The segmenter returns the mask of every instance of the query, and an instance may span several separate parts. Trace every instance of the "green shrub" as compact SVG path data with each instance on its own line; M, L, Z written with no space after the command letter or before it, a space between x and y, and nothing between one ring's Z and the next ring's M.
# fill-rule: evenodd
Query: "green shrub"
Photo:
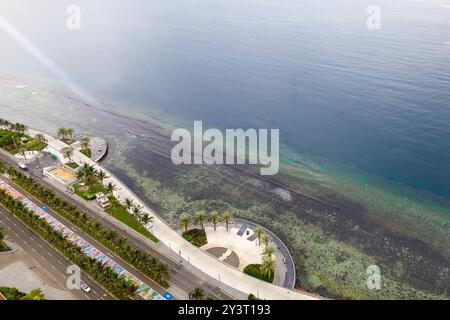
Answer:
M270 277L266 275L263 275L260 270L260 264L249 264L251 265L247 265L244 269L244 273L245 273L261 280L272 283L274 279L274 275L273 273Z
M0 291L7 300L22 300L22 298L26 296L26 293L24 293L20 291L16 288L6 287L0 287Z

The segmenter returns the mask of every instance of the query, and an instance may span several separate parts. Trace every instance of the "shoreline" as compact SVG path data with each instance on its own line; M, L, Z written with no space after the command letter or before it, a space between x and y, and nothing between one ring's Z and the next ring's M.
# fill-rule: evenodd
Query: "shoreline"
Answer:
M347 180L331 180L313 163L306 166L300 165L294 168L289 168L288 177L282 176L280 180L286 179L288 185L306 195L311 194L343 206L345 215L334 215L330 212L323 212L320 207L312 206L317 212L309 213L308 200L303 198L288 202L273 194L271 188L257 187L260 197L274 203L273 209L281 216L268 215L273 219L264 220L265 216L242 212L242 217L266 226L278 234L293 253L298 271L302 271L296 281L304 288L305 283L302 273L317 272L307 265L317 250L313 249L314 243L304 243L307 239L303 229L310 226L303 226L303 220L320 228L310 234L324 231L324 237L345 243L356 236L359 231L346 230L346 224L350 223L356 228L363 228L363 231L378 230L399 246L408 246L421 257L428 251L432 252L426 257L432 259L435 255L439 262L448 258L437 255L437 251L422 246L422 236L409 232L408 229L397 231L391 227L404 227L402 223L391 223L394 217L406 218L415 229L423 229L428 236L433 238L440 233L428 232L422 227L421 216L429 212L431 216L431 223L434 223L435 210L414 201L388 194L382 189L367 187L360 191L361 185ZM172 217L176 217L178 204L170 205L161 202L153 186L157 181L164 189L171 179L166 167L171 167L158 157L166 153L167 139L163 136L164 128L155 121L149 122L141 119L135 122L128 117L121 119L121 115L108 111L111 119L105 119L105 124L112 123L124 131L119 136L111 129L106 133L111 141L111 156L102 164L113 171L129 178L132 188L140 197L158 208L162 205L164 219L169 222ZM342 251L349 254L356 249L376 259L389 256L393 253L385 254L382 250L374 251L374 247L383 247L382 239L374 238L371 244L367 236L361 235L361 243L355 240L351 242L352 251L343 246ZM65 102L64 95L53 101L57 93L53 92L43 100L39 100L39 104L56 107ZM237 188L246 188L245 195L253 189L245 177L240 179L236 173L228 173L232 180L238 180L242 184L236 184ZM225 190L231 196L225 195L224 201L231 203L235 208L240 208L239 196L233 200L229 191ZM180 190L173 190L174 195L192 198L191 194L181 186ZM288 233L282 225L283 220L287 223L295 222L295 228ZM92 130L92 121L84 123L79 131ZM346 187L345 193L331 194L335 188L342 189L342 185ZM378 198L381 205L388 206L381 208L370 203ZM423 275L414 271L411 276L419 281ZM68 119L79 125L83 116L82 114L76 119ZM215 177L215 170L207 170L206 176ZM287 222L282 216L286 210L286 215L292 215L292 219ZM368 203L367 209L362 210L358 203ZM145 153L134 154L138 148L145 148ZM402 216L404 212L414 212L413 217ZM441 239L435 243L441 247L446 242ZM25 109L21 112L23 118L29 118ZM147 169L152 172L153 180L147 176ZM218 188L213 184L205 183L206 187ZM355 192L354 188L358 188L358 197L353 197ZM304 252L308 252L309 260L304 259ZM218 182L222 180L223 171L218 176ZM224 180L228 184L232 185L235 181ZM20 113L13 116L17 119L21 117ZM73 110L82 111L79 106ZM330 241L330 245L324 243L324 247L332 246ZM389 225L381 229L381 224ZM135 146L137 137L140 143ZM363 261L366 257L356 258ZM350 194L351 198L342 196ZM370 196L369 201L364 196ZM391 204L392 200L399 202ZM314 283L308 286L316 287ZM167 191L166 196L172 194Z

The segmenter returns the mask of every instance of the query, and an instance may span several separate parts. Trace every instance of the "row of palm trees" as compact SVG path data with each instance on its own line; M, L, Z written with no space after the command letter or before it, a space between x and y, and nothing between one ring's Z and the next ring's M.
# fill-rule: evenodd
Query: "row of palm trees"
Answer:
M168 279L170 272L168 265L159 260L147 253L129 244L126 238L121 236L117 232L106 227L101 223L80 212L77 207L60 198L52 191L42 186L32 178L25 175L12 167L9 167L5 170L14 182L33 195L45 204L69 220L85 232L104 245L145 274L160 284L165 287L169 287Z
M231 213L226 211L221 214L214 210L208 214L203 210L196 212L194 216L186 214L182 214L180 217L180 225L187 233L189 225L198 226L204 231L204 224L207 222L212 222L215 231L218 223L225 223L226 228L227 232L229 229L229 225L232 221L233 217Z
M73 141L74 130L72 128L68 128L62 127L57 130L57 134L58 138L65 140Z
M85 154L87 154L89 150L90 144L90 138L86 136L83 136L80 140L81 152Z
M258 238L258 242L260 246L262 241L263 245L264 243L264 248L261 254L262 258L261 260L260 271L263 275L270 277L275 273L276 269L276 261L274 257L275 249L273 246L269 245L271 238L264 230L264 229L259 226L254 228L254 233Z
M50 225L25 207L22 202L13 198L3 190L0 190L0 203L21 220L60 251L68 258L82 269L91 275L96 281L100 283L111 293L119 299L125 300L130 299L134 299L136 296L137 285L133 282L127 281L124 277L119 275L109 268L104 266L101 262L93 259L81 252L81 249L69 241L60 231L56 230Z
M20 135L23 135L27 129L27 126L24 125L20 123L12 123L7 120L3 119L0 119L0 127L13 132Z
M154 221L154 217L147 213L143 213L141 207L137 205L134 205L133 200L127 197L124 201L124 205L127 210L128 213L141 224L145 227L146 227Z

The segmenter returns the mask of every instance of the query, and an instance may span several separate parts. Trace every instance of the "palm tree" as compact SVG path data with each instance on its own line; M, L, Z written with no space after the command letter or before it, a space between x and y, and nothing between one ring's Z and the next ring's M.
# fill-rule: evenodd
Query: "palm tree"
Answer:
M68 148L63 151L64 158L68 158L71 163L72 161L71 157L73 154L73 150L70 148Z
M215 232L216 231L216 227L219 216L219 215L217 211L213 211L210 213L209 220L213 223L214 227Z
M62 127L57 130L57 134L58 138L66 139L67 131L67 129L63 127Z
M141 218L141 222L143 225L145 227L152 222L153 222L154 218L155 217L151 216L147 213L145 213Z
M85 172L81 169L77 171L76 174L76 178L79 180L83 179L85 176Z
M89 176L87 177L86 177L84 181L86 184L87 185L91 188L92 187L95 185L96 185L97 181L95 178Z
M275 273L276 267L276 263L275 259L271 256L269 257L263 257L262 263L260 267L260 270L263 275L270 277Z
M35 135L36 139L39 139L37 140L42 141L44 142L45 140L45 136L43 134L39 133L37 135L36 133L36 137Z
M101 170L99 170L96 175L98 179L99 179L101 184L103 184L103 181L106 177L107 176L105 171Z
M19 152L23 155L24 159L27 160L26 155L26 149L24 148L20 148Z
M261 243L261 237L263 236L264 232L264 231L260 226L256 226L254 230L254 234L257 236L258 240L258 245L262 244Z
M275 252L275 248L272 246L266 246L261 254L264 257L272 257L272 256Z
M160 262L158 262L154 268L153 268L155 280L156 281L159 283L163 283L166 282L167 278L169 277L170 271L170 270L167 264Z
M116 187L111 181L105 188L106 192L110 195L112 195L116 188Z
M261 241L265 246L266 248L271 240L271 237L266 233L264 232L261 237Z
M194 300L202 300L204 298L205 294L203 289L199 287L196 287L191 294L191 298Z
M90 145L90 138L86 136L83 136L80 141L81 148L84 150L88 150Z
M74 131L72 128L67 128L66 131L67 135L68 135L70 140L73 141L73 137Z
M203 231L204 229L204 221L205 221L207 217L205 211L198 211L195 216L195 224L202 226L201 227Z
M184 214L180 216L180 224L184 229L186 233L188 231L188 227L190 223L190 217L186 214Z
M124 201L125 207L126 207L128 212L130 211L133 206L133 200L129 198L126 198Z
M132 210L131 216L132 215L136 220L140 220L141 211L139 207L138 206L134 206Z
M229 223L231 223L232 219L232 214L229 212L224 212L221 217L221 221L225 223L226 225L226 229L228 232L229 228Z
M21 299L25 300L46 300L45 297L45 296L41 289L34 289L32 290Z

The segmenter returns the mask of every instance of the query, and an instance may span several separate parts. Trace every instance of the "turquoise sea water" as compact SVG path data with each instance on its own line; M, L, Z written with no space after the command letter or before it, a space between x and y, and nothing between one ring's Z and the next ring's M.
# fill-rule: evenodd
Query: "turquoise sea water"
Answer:
M95 96L104 97L123 106L136 105L143 114L153 107L166 114L193 120L202 120L209 126L224 128L281 128L281 142L302 153L323 158L345 168L372 175L450 199L450 1L381 0L376 3L381 9L381 30L371 31L366 28L366 8L374 3L364 0L335 0L313 1L285 0L142 0L78 1L82 12L82 30L70 31L65 27L66 9L70 1L50 0L32 1L4 0L0 5L0 12L76 82ZM0 30L0 70L15 75L42 74L58 80L58 76L41 65Z

